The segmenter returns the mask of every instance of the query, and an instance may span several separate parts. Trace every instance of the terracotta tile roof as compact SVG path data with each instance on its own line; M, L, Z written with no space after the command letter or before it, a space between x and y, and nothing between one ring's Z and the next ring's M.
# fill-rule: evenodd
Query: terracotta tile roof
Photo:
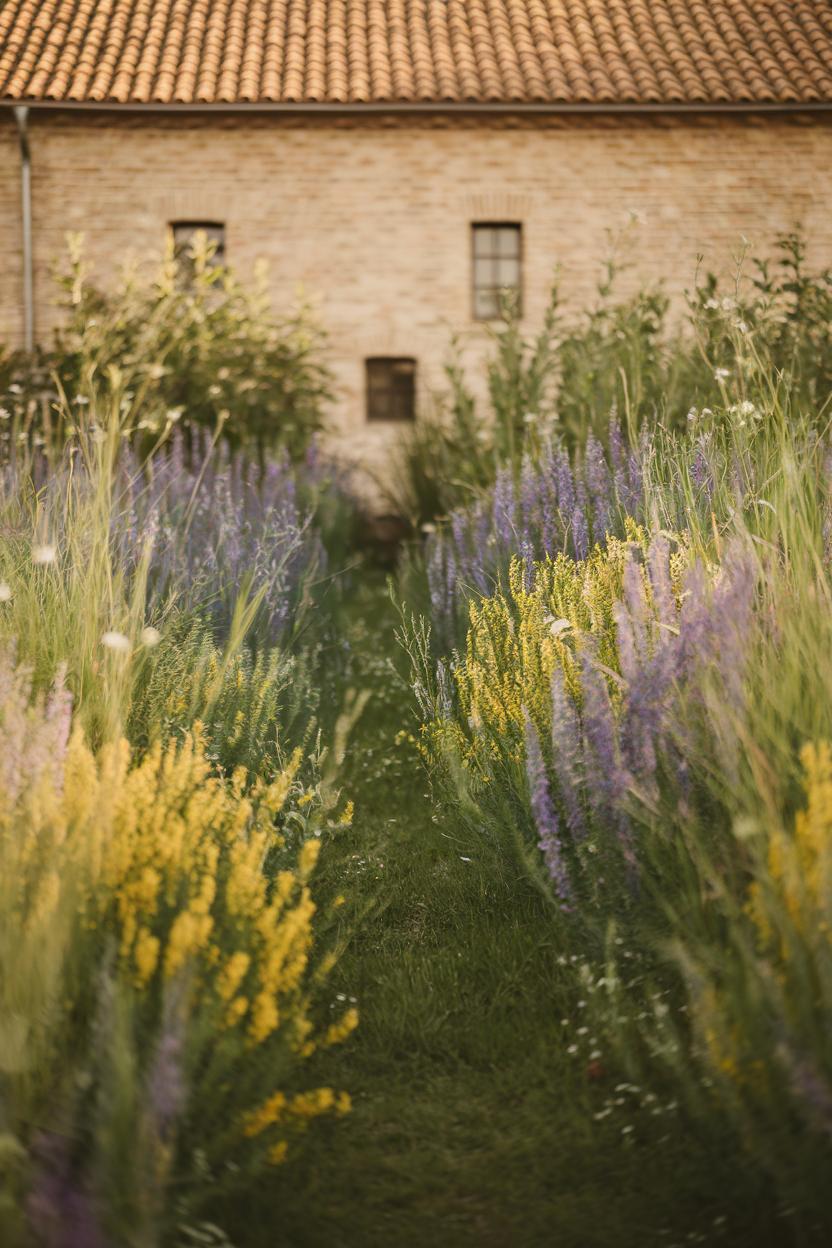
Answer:
M128 104L445 102L583 104L807 104L832 102L832 0L5 0L0 9L0 99Z

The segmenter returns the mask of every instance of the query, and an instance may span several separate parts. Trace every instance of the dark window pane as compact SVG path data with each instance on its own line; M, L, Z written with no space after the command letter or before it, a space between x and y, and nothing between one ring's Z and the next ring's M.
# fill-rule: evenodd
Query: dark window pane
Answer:
M224 263L225 255L225 227L223 223L213 222L199 222L189 221L172 223L172 228L174 243L174 254L178 260L186 260L189 256L197 235L201 234L205 236L208 243L214 245L212 256L213 263L220 265Z
M415 382L416 362L411 358L375 358L366 360L366 379L367 419L371 421L412 421L415 417Z

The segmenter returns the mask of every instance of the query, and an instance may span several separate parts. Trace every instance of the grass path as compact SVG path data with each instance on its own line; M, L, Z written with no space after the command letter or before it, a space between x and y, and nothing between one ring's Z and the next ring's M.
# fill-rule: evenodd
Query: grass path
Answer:
M350 739L343 788L355 801L355 825L323 858L324 871L364 914L335 975L334 991L358 999L362 1023L348 1044L321 1057L314 1078L350 1090L355 1108L346 1120L317 1129L247 1212L247 1223L234 1234L238 1246L290 1244L292 1248L571 1248L686 1243L785 1243L763 1231L769 1210L749 1208L746 1224L727 1236L713 1225L723 1209L708 1202L719 1157L698 1156L677 1126L650 1118L625 1136L626 1108L600 1124L592 1117L613 1089L597 1086L567 1053L559 1010L567 976L544 901L481 842L466 843L434 813L415 748L398 735L412 726L408 686L395 668L394 615L381 576L367 575L345 608L344 635L350 651L345 686L370 690L372 700Z

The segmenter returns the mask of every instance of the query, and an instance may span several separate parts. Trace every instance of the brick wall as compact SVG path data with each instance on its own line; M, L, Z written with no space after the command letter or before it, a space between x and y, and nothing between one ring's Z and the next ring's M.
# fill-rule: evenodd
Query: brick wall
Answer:
M555 265L560 265L564 298L577 306L591 297L607 247L607 231L620 229L632 211L638 214L630 273L622 285L661 278L676 297L693 281L697 254L703 253L708 267L726 268L743 234L758 247L799 220L809 237L813 262L832 264L832 125L820 121L762 118L525 120L425 119L420 123L305 121L236 115L220 119L34 114L32 124L36 334L44 340L55 318L50 268L62 250L66 231L83 231L93 271L105 282L128 251L145 256L160 250L166 222L174 218L225 220L228 259L245 275L259 257L267 260L276 306L284 305L300 282L314 299L329 334L339 397L333 414L343 447L360 462L373 463L395 430L364 423L363 360L368 355L416 355L422 400L439 382L451 329L462 331L466 355L474 362L486 343L484 330L471 321L470 222L479 219L518 220L524 225L524 301L527 326L539 324ZM0 125L0 338L13 341L20 331L19 161L14 130L5 116Z

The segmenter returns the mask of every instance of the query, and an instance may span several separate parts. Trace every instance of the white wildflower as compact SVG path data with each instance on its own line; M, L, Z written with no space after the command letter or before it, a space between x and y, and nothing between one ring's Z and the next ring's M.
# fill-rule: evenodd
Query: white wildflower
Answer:
M7 602L13 597L11 588L6 582L0 582L0 602Z
M567 618L555 619L552 615L545 618L545 622L549 627L551 634L556 637L572 627L571 623Z
M159 644L161 640L161 633L155 627L149 626L142 629L140 636L140 641L145 647L152 648Z
M107 648L116 652L124 653L130 650L130 643L128 637L122 633L117 631L111 630L104 633L101 638L101 644Z
M720 367L715 370L714 375L715 380L719 383L727 379L730 375L730 370Z
M51 544L40 544L32 546L32 558L34 564L43 565L54 563L56 558L56 547Z

